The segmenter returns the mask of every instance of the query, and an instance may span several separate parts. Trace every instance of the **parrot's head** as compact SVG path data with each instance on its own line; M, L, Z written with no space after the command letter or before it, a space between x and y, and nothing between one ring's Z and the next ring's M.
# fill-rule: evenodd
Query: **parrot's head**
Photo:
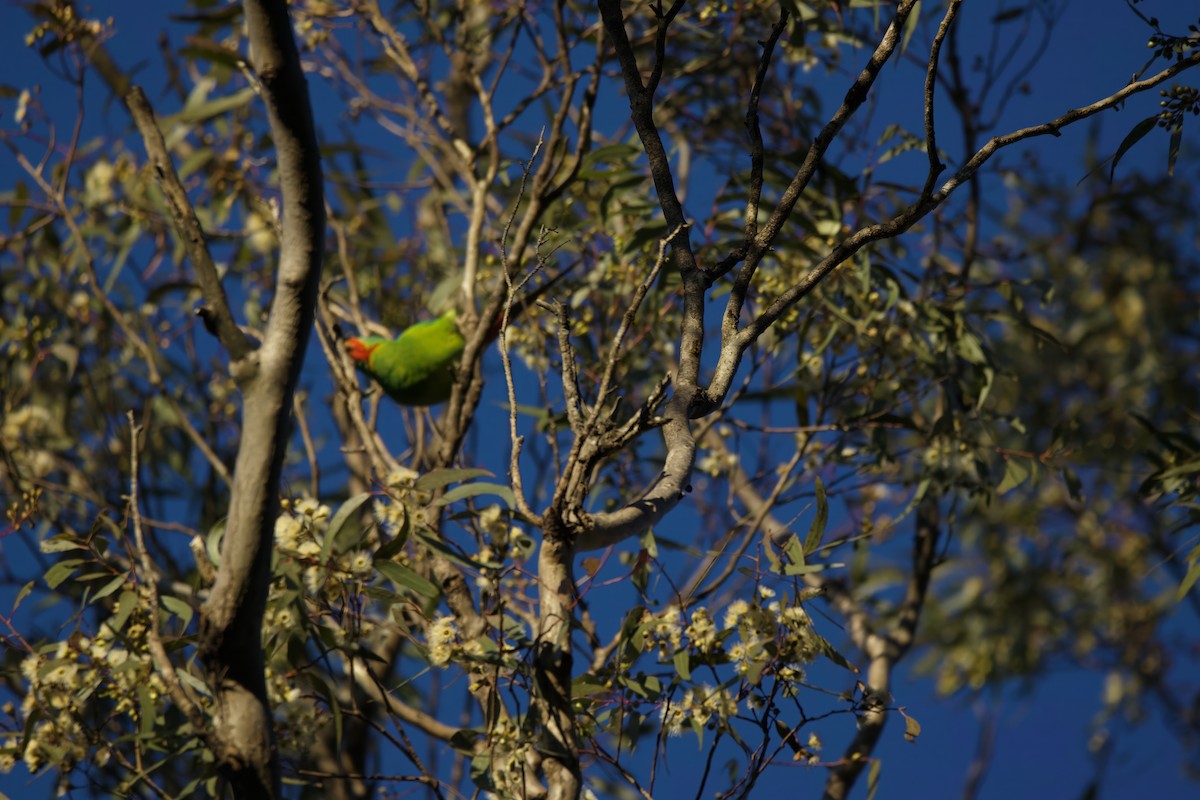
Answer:
M346 352L356 364L365 366L369 361L370 356L374 349L379 346L380 342L376 341L366 340L355 337L347 340L345 344Z

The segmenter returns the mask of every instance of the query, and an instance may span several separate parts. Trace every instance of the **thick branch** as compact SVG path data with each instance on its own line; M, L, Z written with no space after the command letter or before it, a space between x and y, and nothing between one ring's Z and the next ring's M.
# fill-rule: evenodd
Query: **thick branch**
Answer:
M631 117L643 146L669 232L688 225L675 189L669 160L654 118L654 94L663 65L666 29L681 4L676 2L666 15L660 18L660 26L656 42L656 61L649 85L643 85L637 61L627 34L619 0L601 0L598 4L603 22L620 64L631 109ZM689 407L698 385L703 338L703 302L709 279L698 267L687 235L677 237L672 247L676 267L683 281L684 312L680 345L679 370L675 380L676 392L684 395Z
M869 659L867 674L867 695L863 700L856 734L836 766L832 768L827 779L824 796L825 800L843 800L848 796L861 772L869 761L885 725L891 700L890 687L893 670L912 645L918 620L926 597L931 573L937 561L937 544L941 522L937 494L929 493L920 501L916 516L916 530L913 548L913 564L898 618L890 633L882 634L874 631L864 611L849 617L851 637Z
M703 345L703 305L709 277L698 269L688 239L682 236L672 249L684 284L684 313L680 346L680 364L673 398L669 401L663 430L667 453L663 470L642 498L615 512L598 515L579 515L583 531L576 546L581 550L605 547L647 530L675 506L687 490L696 447L688 418L709 412L727 392L745 347L738 344L736 321L740 313L740 302L733 293L723 332L722 361L732 348L737 352L726 382L719 383L720 393L702 392L699 386L700 357ZM903 25L916 0L904 0L897 9L896 15L867 66L849 91L842 106L818 136L798 172L765 227L751 243L749 256L738 279L747 285L759 261L787 219L832 140L864 100L880 70L898 44ZM644 86L626 30L618 1L600 0L600 13L621 65L633 121L646 152L663 212L672 230L686 221L675 191L669 163L653 118L653 93L657 79ZM661 68L662 52L656 52L655 76ZM670 14L659 23L664 26L669 22ZM660 42L666 28L660 27Z
M700 364L704 338L704 299L709 279L698 267L687 234L688 225L675 189L669 162L653 116L653 95L663 68L666 29L681 5L676 2L666 14L660 16L654 69L649 84L644 86L633 49L627 34L619 0L599 0L602 22L621 66L631 110L631 118L640 137L669 230L675 264L683 282L684 303L679 352L679 367L674 380L674 392L667 404L663 432L667 453L662 471L641 498L616 511L595 515L580 512L570 522L580 530L576 545L578 551L602 548L644 532L674 508L689 488L688 484L696 450L689 420L699 389Z
M275 295L262 347L233 370L243 393L243 436L236 461L234 485L216 584L202 610L202 654L215 686L214 732L219 744L218 756L236 797L277 797L280 792L278 764L271 743L271 720L266 691L261 636L262 617L269 585L274 524L278 513L279 480L287 444L291 402L314 317L323 249L324 221L321 166L307 89L284 0L247 0L245 10L252 62L259 76L278 159L283 210L281 248Z
M574 552L570 531L552 506L543 517L543 540L538 559L539 624L534 656L534 673L536 685L536 707L541 718L542 740L541 744L542 764L550 800L572 800L579 796L582 781L575 725L575 713L571 701L572 662L571 635L575 599L572 566Z

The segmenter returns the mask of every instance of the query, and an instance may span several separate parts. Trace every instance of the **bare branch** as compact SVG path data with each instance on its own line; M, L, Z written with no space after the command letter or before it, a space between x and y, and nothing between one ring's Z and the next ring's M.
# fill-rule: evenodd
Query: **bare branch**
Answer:
M795 303L806 296L831 272L868 244L900 235L943 203L957 189L970 183L982 166L999 151L1021 141L1039 136L1060 135L1062 129L1118 105L1131 96L1155 87L1183 72L1200 64L1200 52L1196 52L1148 79L1131 83L1114 94L1083 107L1071 110L1051 121L992 138L970 157L964 165L933 194L919 199L886 221L860 229L841 241L799 281L769 304L756 319L723 341L722 349L706 396L710 404L718 404L729 390L743 354L749 346Z
M735 570L742 556L771 513L778 499L791 482L793 474L803 455L803 450L798 447L791 458L780 467L777 479L769 494L763 498L754 498L756 506L737 546L718 575L709 580L709 574L721 557L739 528L732 528L717 550L708 554L680 593L682 603L686 606L707 597L719 589ZM703 440L709 448L725 454L729 453L724 441L714 428L710 427L706 432ZM792 533L786 528L777 524L772 529L768 541L778 545L785 541ZM749 487L749 476L745 475L739 463L729 481L740 489L742 483ZM700 588L706 580L708 585Z
M234 364L234 376L243 390L243 436L236 459L234 484L217 580L201 614L202 655L212 675L216 703L214 722L217 755L237 797L278 797L280 792L279 766L271 741L271 716L267 698L261 637L262 618L269 586L274 524L279 511L278 488L287 443L292 401L315 312L323 253L324 217L321 164L309 98L285 3L280 0L248 0L244 5L252 62L260 80L278 160L283 204L281 247L275 294L262 347L243 362Z
M594 432L601 410L614 388L613 381L620 358L624 340L633 324L645 298L656 282L666 261L667 249L678 236L686 232L686 228L681 226L675 229L666 237L659 241L658 255L651 269L639 284L624 313L617 331L612 337L608 356L605 360L605 367L597 391L595 407L585 426L585 435L590 435Z
M732 354L731 345L739 336L738 326L747 290L761 261L789 218L796 204L811 181L827 150L841 130L866 99L880 72L899 44L905 23L917 0L902 0L875 50L859 75L847 92L842 103L812 142L804 159L763 228L734 255L718 264L712 278L716 278L734 265L737 257L744 257L744 262L735 279L735 290L731 294L721 323L722 361ZM705 393L704 404L694 411L698 414L708 413L721 402L733 378L732 372L727 374L718 368L717 375ZM740 361L741 351L736 357Z
M517 197L500 239L502 263L506 284L506 298L499 330L499 341L509 405L510 453L509 477L512 487L517 512L529 523L538 520L525 495L520 467L520 456L524 438L517 433L517 400L508 340L508 330L517 291L532 277L532 273L524 278L520 285L514 285L512 279L514 268L510 263L507 244L509 232L515 219L520 202L525 193L531 168L543 145L543 139L540 134L535 148L522 173L522 178Z
M875 749L887 719L892 675L896 664L907 652L911 646L928 587L930 576L937 559L937 544L941 522L937 495L930 493L923 497L918 507L912 569L897 622L886 634L874 631L865 609L848 616L850 634L855 643L868 657L867 682L868 695L863 700L856 734L827 778L824 795L825 800L845 800Z
M564 393L564 404L569 426L576 437L576 443L568 460L568 468L575 460L578 448L583 445L582 426L583 405L579 385L575 351L570 342L570 320L566 306L559 301L552 304L557 320L557 336L561 370L561 381ZM566 481L560 481L556 487L556 495L566 491Z
M462 137L462 132L456 131L451 123L443 112L429 83L421 74L408 49L407 42L403 35L394 28L380 7L377 0L370 0L364 4L371 24L381 36L386 53L416 88L421 99L424 103L427 111L444 133L453 143L455 152L466 161L471 161L470 147Z
M678 10L679 2L661 19L656 44L656 65L651 81L644 87L634 52L626 31L619 0L602 0L598 3L603 22L620 64L631 111L631 117L645 152L668 230L673 231L688 223L676 192L670 165L661 136L654 121L654 94L661 71L667 26ZM679 358L680 366L675 382L676 392L684 395L684 409L691 407L698 385L703 338L704 295L709 283L708 278L698 267L689 239L685 236L675 241L672 248L676 266L684 284L684 308Z
M961 6L961 0L951 0L937 31L931 47L924 88L924 121L926 141L925 145L929 166L925 185L922 191L922 197L928 196L932 192L935 180L946 167L941 162L937 151L935 117L935 95L941 47L952 25Z
M208 726L199 704L190 687L180 680L161 638L158 589L155 569L146 546L138 497L140 437L141 427L137 425L133 412L128 410L127 415L130 426L130 484L129 507L134 529L134 539L141 569L141 582L146 587L149 618L147 625L147 645L155 665L162 676L165 687L171 698L198 731L205 731Z
M236 324L214 262L207 246L206 237L175 168L152 109L140 86L134 86L123 98L141 135L158 184L163 193L171 219L196 274L205 302L203 310L206 326L213 330L233 361L239 361L248 356L251 350L250 342Z
M762 91L775 47L788 22L789 14L787 8L782 8L779 21L774 25L767 40L763 45L763 50L747 106L745 125L750 138L751 175L744 221L744 234L747 242L753 239L758 230L758 216L763 184L764 146L758 110Z
M616 511L593 515L579 510L570 512L581 531L575 547L580 551L599 549L640 534L673 508L690 488L687 483L694 460L695 446L683 396L677 393L669 402L663 427L667 453L664 469L641 498ZM563 358L564 386L568 386L568 415L576 438L564 469L564 478L556 485L555 505L567 498L577 503L595 459L605 453L605 443L596 440L596 430L612 380L624 335L665 261L667 248L676 237L686 234L686 226L680 226L659 242L659 256L648 276L640 285L612 344L594 408L585 424L580 417L579 401L572 354L565 333L565 310L560 310L560 354ZM648 423L647 415L660 401L654 396L627 422L618 438L638 432ZM572 360L568 374L567 357Z

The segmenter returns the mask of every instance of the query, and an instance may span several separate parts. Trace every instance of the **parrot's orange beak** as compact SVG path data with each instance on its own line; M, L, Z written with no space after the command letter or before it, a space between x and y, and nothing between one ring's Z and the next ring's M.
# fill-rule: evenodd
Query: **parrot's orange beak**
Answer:
M367 362L372 348L368 347L364 342L357 338L350 338L345 342L346 351L351 358L357 362Z

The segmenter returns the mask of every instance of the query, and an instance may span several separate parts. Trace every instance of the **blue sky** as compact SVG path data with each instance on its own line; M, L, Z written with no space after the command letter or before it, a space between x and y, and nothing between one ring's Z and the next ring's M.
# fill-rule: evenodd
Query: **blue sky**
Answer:
M1094 765L1086 747L1090 723L1083 709L1096 709L1102 688L1102 675L1071 670L1056 673L1032 687L1011 687L985 700L936 699L928 682L911 680L903 668L894 694L924 726L916 744L907 743L898 720L890 721L877 755L883 763L881 798L933 798L957 796L976 749L981 709L994 717L997 744L980 798L1068 798L1082 795ZM1113 92L1145 63L1147 30L1121 0L1073 0L1058 25L1054 43L1039 66L1028 93L1012 100L998 127L1001 131L1041 122ZM1192 797L1199 790L1181 774L1182 751L1156 718L1133 729L1118 729L1115 754L1107 769L1102 797ZM40 84L46 105L63 116L64 126L74 119L74 97L22 41L30 25L24 10L12 3L0 7L0 83L22 88ZM157 63L155 38L169 14L183 4L126 1L92 3L91 15L116 18L118 34L112 46L123 66ZM1017 148L1008 158L1015 164L1024 150L1036 150L1041 163L1071 183L1082 177L1080 153L1085 141L1086 123L1056 139L1047 137ZM885 69L877 118L919 129L921 95L906 69ZM666 774L659 777L657 798L691 797L694 792L695 759L702 757L692 737L672 742ZM768 771L756 797L815 793L823 780L823 771L789 763ZM1157 110L1157 96L1143 98L1122 113L1104 114L1098 122L1102 152L1111 153L1134 123ZM129 127L121 106L89 98L88 135L123 133ZM1162 172L1166 162L1164 137L1149 136L1123 160L1122 169ZM967 2L962 19L971 43L983 48L993 32L989 21L1000 3ZM1182 30L1189 21L1179 0L1147 0L1144 12L1157 14L1168 28ZM305 381L319 395L326 380L324 363L314 347L310 351ZM688 204L701 215L717 185L705 183L702 165ZM0 780L0 789L13 797L25 797L26 779L19 771ZM0 152L0 187L9 186L19 170L7 152ZM1199 637L1195 618L1182 622L1179 634L1194 642ZM601 101L620 114L626 108L623 97L607 97ZM847 52L845 64L856 72L866 55ZM961 155L953 136L946 133L940 143L956 157ZM826 736L826 755L837 754L841 741ZM11 104L5 104L0 125L10 125ZM152 86L156 76L151 67L140 78ZM326 106L321 118L329 125L335 113ZM493 355L487 369L498 375L498 362ZM379 146L394 147L393 141L380 136ZM855 795L866 797L864 780ZM907 91L887 91L893 82ZM35 796L50 790L43 781ZM178 43L182 32L176 27L172 40ZM896 170L910 168L899 158ZM318 104L329 99L318 90ZM484 399L500 401L499 392ZM0 609L11 605L0 598Z

